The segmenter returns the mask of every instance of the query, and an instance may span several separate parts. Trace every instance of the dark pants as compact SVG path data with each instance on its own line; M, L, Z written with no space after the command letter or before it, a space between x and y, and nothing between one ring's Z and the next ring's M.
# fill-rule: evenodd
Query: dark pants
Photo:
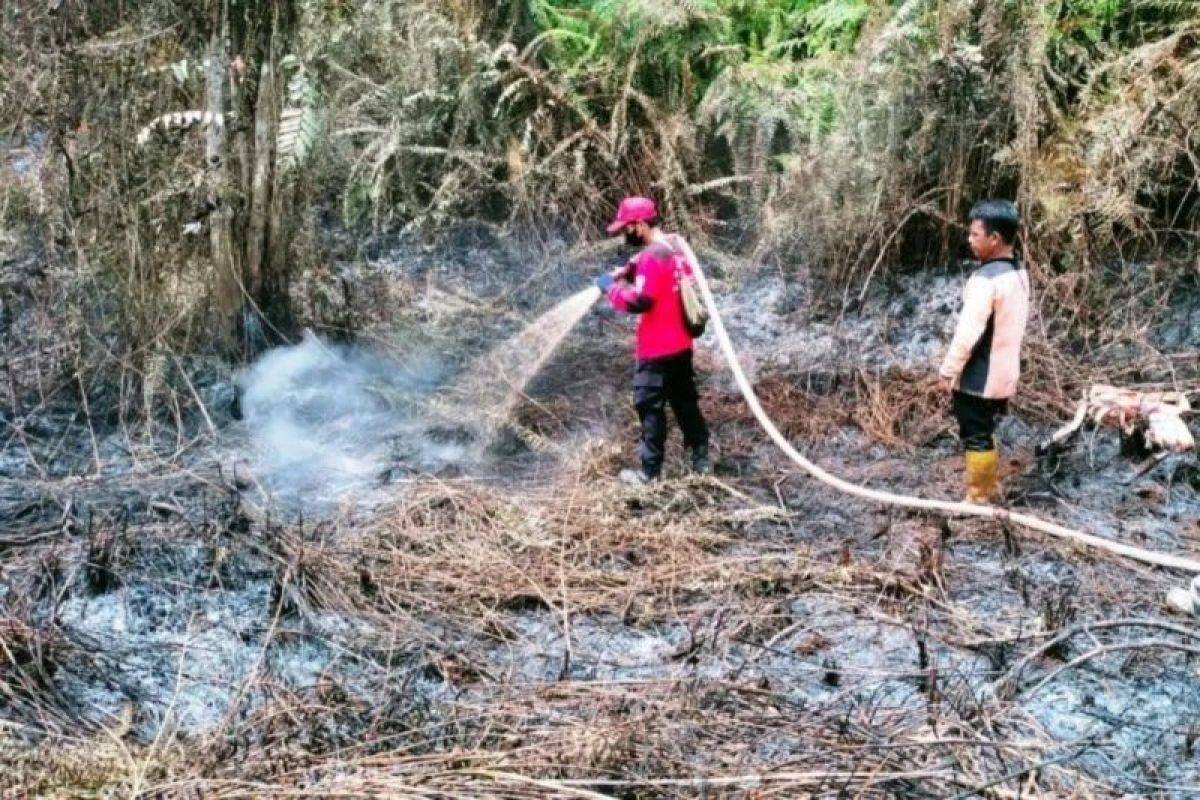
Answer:
M634 376L634 399L641 423L640 452L642 470L649 477L658 477L662 470L667 432L666 405L669 403L683 434L685 446L692 449L708 446L709 432L698 405L692 354L690 350L679 354L657 359L638 361Z
M998 418L1006 414L1008 409L1008 401L1001 399L990 399L955 391L952 398L952 411L959 424L961 440L965 450L981 452L995 448L994 434L997 426Z

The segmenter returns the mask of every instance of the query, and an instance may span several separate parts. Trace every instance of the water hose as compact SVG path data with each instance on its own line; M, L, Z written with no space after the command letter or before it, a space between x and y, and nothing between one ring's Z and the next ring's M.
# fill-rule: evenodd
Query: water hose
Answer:
M881 504L954 515L981 517L1014 524L1064 540L1112 553L1148 564L1200 574L1200 561L1116 542L1040 519L1034 516L993 506L928 499L867 488L838 477L808 459L791 445L764 410L739 361L705 276L693 254L689 250L688 255L694 276L710 315L710 319L720 348L732 372L739 389L757 420L775 444L796 464L815 479L843 493Z

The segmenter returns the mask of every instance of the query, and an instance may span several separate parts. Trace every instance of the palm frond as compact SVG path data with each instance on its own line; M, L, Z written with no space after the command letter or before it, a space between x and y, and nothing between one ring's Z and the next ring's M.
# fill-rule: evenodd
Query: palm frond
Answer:
M320 133L319 92L310 73L296 56L288 55L281 60L280 66L287 78L286 104L281 114L276 143L277 158L280 170L286 172L300 166L310 155Z

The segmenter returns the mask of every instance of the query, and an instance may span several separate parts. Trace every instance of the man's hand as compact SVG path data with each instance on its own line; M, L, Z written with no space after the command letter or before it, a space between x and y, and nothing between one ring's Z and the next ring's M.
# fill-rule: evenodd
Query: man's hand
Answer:
M940 391L947 394L953 393L955 380L952 378L948 378L940 375L937 380L937 386Z

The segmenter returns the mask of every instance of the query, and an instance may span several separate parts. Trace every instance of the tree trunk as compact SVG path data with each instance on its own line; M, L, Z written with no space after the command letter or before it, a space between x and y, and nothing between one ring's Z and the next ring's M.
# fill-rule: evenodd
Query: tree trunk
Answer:
M289 291L290 284L289 239L290 228L285 217L294 210L295 188L293 182L279 170L274 169L274 182L268 214L269 248L264 264L263 304L279 326L286 327L292 325Z
M278 166L277 144L284 95L277 66L280 57L290 51L297 26L297 12L290 0L259 0L255 8L253 64L261 64L254 106L245 108L246 117L254 117L252 177L242 191L248 200L249 216L245 246L247 288L255 304L250 313L261 323L258 345L265 345L269 339L279 340L292 326L289 294L290 244L292 229L284 217L294 190Z
M233 345L237 328L237 313L241 291L241 282L236 251L234 245L232 220L233 210L227 200L229 185L225 124L217 124L216 119L226 120L226 83L228 72L228 56L225 46L225 21L222 2L215 0L208 51L207 84L207 111L211 115L206 134L206 172L205 179L209 209L210 253L214 277L215 310L221 319L215 333L226 350Z
M295 11L287 1L257 0L225 7L226 0L210 0L212 27L208 50L207 103L209 112L224 114L227 125L208 128L206 146L211 255L215 277L213 292L223 346L231 352L240 335L243 356L252 356L289 327L287 258L289 229L283 218L291 185L283 180L275 162L281 100L276 67L278 53L287 53L295 27ZM258 81L244 80L247 67L258 72ZM233 153L228 150L226 127L233 131ZM228 50L231 43L237 55L234 60Z
M264 286L263 277L271 251L270 242L280 232L269 214L274 205L275 142L278 124L278 113L276 107L275 75L272 65L272 58L268 55L261 68L256 106L254 133L254 165L252 181L249 188L250 212L245 260L248 289L252 297L262 299Z

